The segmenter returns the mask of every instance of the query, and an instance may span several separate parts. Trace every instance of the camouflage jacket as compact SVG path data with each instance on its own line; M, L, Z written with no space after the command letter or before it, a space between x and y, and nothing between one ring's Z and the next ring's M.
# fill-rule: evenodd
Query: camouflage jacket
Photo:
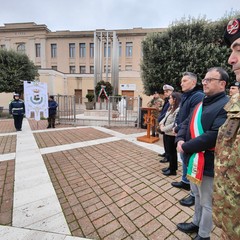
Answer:
M234 240L240 239L240 169L240 96L238 94L232 96L229 102L226 104L225 109L228 113L228 117L226 121L219 130L216 148L215 161L215 174L214 183L213 206L213 218L216 225L222 229L229 239Z

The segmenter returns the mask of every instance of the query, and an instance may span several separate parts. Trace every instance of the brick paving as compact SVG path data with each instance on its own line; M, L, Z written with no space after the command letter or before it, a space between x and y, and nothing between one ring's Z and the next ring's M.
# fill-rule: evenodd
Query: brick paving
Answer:
M79 129L74 129L58 131L47 131L38 133L34 133L34 136L36 140L39 147L40 148L50 147L55 146L73 143L86 141L95 140L103 138L111 137L112 135L97 130L93 128L77 128Z
M34 119L28 119L29 124L32 130L42 130L46 129L47 130L48 123L47 120L41 120L37 121ZM73 127L73 125L57 124L55 125L56 129L61 128L69 127Z
M120 133L128 135L131 134L146 132L146 129L137 128L133 127L107 127L110 129Z
M183 221L190 221L193 213L193 208L187 208L178 204L178 200L187 195L186 191L181 190L171 187L171 181L179 180L179 176L165 177L161 174L161 170L165 165L159 163L155 153L124 140L107 143L72 150L49 154L43 156L52 181L71 231L72 235L94 239L187 239L192 238L176 229L176 223ZM212 239L218 239L217 228L213 235Z
M9 160L11 161L6 161L0 162L0 224L3 225L7 225L11 226L12 222L13 199L14 178L15 162L14 160L13 160Z
M188 192L171 187L171 181L180 181L181 166L179 166L179 176L164 177L161 173L161 169L166 166L160 163L156 153L136 145L126 140L121 140L102 144L93 145L72 150L51 153L43 155L44 160L71 232L73 236L87 237L93 239L122 239L126 240L134 239L138 240L147 239L169 239L190 240L194 235L186 235L176 229L176 223L187 221L191 221L194 210L180 205L177 201L186 196ZM12 225L12 219L14 174L15 160L0 161L0 225ZM44 147L46 143L45 139L54 136L58 139L63 137L64 144L112 136L95 129L86 127L59 131L47 131L46 138L40 138L39 132L35 134L36 140L40 146ZM12 119L0 121L0 133L15 132ZM124 134L136 133L147 130L134 128L130 129L110 128ZM46 120L41 120L36 128L36 121L28 121L33 129L45 129ZM215 226L211 236L211 240L217 240L222 232ZM8 145L15 137L10 140L4 139L3 145ZM59 137L57 132L65 133ZM162 144L161 140L154 144ZM2 154L8 153L2 150Z
M7 136L0 136L0 154L4 154L17 152L16 151L16 135L9 135Z
M0 133L7 133L16 132L16 130L14 126L14 122L13 119L1 119L0 122Z

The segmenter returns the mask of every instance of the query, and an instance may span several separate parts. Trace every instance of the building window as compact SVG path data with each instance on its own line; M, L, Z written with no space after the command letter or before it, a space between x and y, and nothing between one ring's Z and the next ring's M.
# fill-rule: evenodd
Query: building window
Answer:
M79 52L80 50L79 54L80 58L82 58L86 57L86 44L84 43L80 43L79 46Z
M106 69L106 65L104 65L104 72L105 74L107 70ZM110 65L108 65L108 73L110 73Z
M18 44L17 48L17 52L20 53L26 54L25 53L26 49L25 48L25 44L23 43L19 43L21 44Z
M53 66L51 67L52 69L57 71L57 66Z
M123 56L122 55L122 44L123 43L119 42L119 57Z
M70 73L75 73L75 66L70 66L69 71L70 69Z
M125 67L125 71L132 71L132 65L126 65Z
M86 72L86 67L84 66L80 66L80 72L81 74L85 74Z
M94 56L94 43L90 43L90 58L93 58Z
M94 66L90 66L90 74L94 74Z
M107 52L106 51L107 45L108 44L104 43L104 57L107 57ZM111 45L109 42L108 47L108 57L110 57L111 53Z
M38 44L35 44L35 49L36 57L41 57L41 47L40 43L36 43Z
M126 42L126 57L132 57L133 43L131 42Z
M2 44L4 45L0 45L0 49L6 49L6 45Z
M75 43L70 43L69 46L69 57L71 58L75 58Z
M57 44L51 44L51 58L56 58L57 56Z
M121 71L121 65L119 65L119 71Z

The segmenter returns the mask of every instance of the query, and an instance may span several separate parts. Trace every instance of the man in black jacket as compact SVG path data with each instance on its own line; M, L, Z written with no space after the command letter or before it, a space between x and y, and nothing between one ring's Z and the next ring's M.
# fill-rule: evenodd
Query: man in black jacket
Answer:
M48 127L46 128L55 128L55 122L57 109L58 105L56 101L54 100L54 96L50 95L52 96L49 96L48 105L48 110L49 114L48 121Z
M183 93L182 96L180 108L179 112L176 118L176 126L174 129L175 133L179 133L178 132L181 127L183 123L188 117L191 113L197 104L202 101L204 95L197 85L197 75L191 72L185 72L181 80L181 85ZM180 182L172 182L172 186L179 188L185 189L186 190L190 190L190 183L188 179L187 178L187 167L183 160L184 156L180 154L182 161L182 167L183 171L182 174L182 178ZM194 204L195 199L193 194L191 191L190 195L185 198L184 198L179 201L181 205L186 206L193 206Z
M206 96L194 109L192 113L184 123L178 133L176 141L177 141L177 151L185 155L184 159L188 167L187 175L190 180L191 188L195 197L195 209L192 223L179 223L177 226L180 231L187 233L197 232L198 236L194 239L210 239L210 234L212 230L212 202L213 188L214 166L214 149L216 142L219 127L224 123L227 117L226 111L223 108L228 101L228 98L225 93L225 87L228 81L228 75L226 71L219 67L210 68L202 81L203 86L203 90Z

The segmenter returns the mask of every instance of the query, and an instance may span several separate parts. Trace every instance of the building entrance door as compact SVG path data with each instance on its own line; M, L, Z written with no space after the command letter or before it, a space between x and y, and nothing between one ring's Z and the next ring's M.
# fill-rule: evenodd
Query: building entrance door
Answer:
M80 89L75 89L75 103L78 103L82 104L82 90Z
M127 110L133 110L134 96L134 91L130 91L122 90L122 94L123 96L127 96L128 101L127 102Z

